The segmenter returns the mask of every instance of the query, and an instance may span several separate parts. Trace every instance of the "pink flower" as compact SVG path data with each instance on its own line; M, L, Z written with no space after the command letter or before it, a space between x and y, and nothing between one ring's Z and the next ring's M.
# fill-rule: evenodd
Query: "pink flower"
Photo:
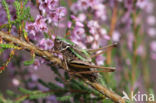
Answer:
M153 25L156 23L156 19L155 16L151 15L152 16L148 16L147 19L147 23L152 26Z
M72 15L71 14L71 18L75 21L75 26L82 27L84 27L84 25L81 21L80 19L82 18L77 18L76 16Z
M148 2L148 7L147 5L145 11L148 13L152 13L154 10L154 3L152 2Z
M40 61L37 59L35 59L34 64L33 62L32 67L35 69L33 70L37 70L40 65Z
M20 81L18 79L14 78L13 78L12 82L14 86L19 86L20 85Z
M152 51L155 52L156 52L156 41L152 41L154 42L151 42L150 46Z
M78 21L76 21L75 25L79 27L84 27L84 24Z
M149 0L137 0L136 6L137 6L142 9L144 9L146 6L147 8L147 6L149 2Z
M31 39L36 40L36 39L41 37L41 34L42 36L44 32L47 33L48 32L48 28L46 23L46 19L42 16L41 15L37 15L37 16L34 23L27 23L25 29L26 27L26 31L28 32L30 40Z
M86 49L86 46L83 42L79 41L77 42L73 42L78 45L79 45L79 47L83 48L81 49Z
M35 26L33 23L27 23L26 26L26 30L28 33L33 35L34 37L36 35L36 31Z
M69 28L73 27L72 26L72 22L70 21L68 21L67 26Z
M58 23L62 21L64 18L66 14L67 13L66 8L62 7L58 7L58 8L55 9L57 10L50 11L48 14L47 18L49 23L52 23L56 26L58 26Z
M43 39L40 40L38 46L43 50L51 50L53 48L54 44L54 42L52 40L43 38Z
M94 6L93 6L95 11L95 15L102 20L106 20L107 16L106 15L106 9L104 5L100 3L98 4Z
M52 13L52 11L47 14L48 23L52 23L54 20L55 22L58 21L57 13L54 11Z
M112 40L115 42L119 42L120 38L120 33L116 31L115 30L112 36Z
M88 0L89 6L91 6L92 8L92 6L97 4L97 2L98 4L100 0Z
M99 21L91 20L87 23L88 29L89 27L89 32L94 35L95 34L97 33L97 30L100 26L98 22Z
M61 54L59 54L57 55L59 59L63 60L63 55Z
M46 32L47 33L48 32L48 28L46 23L45 22L46 20L43 16L37 15L37 17L34 23L36 30L37 31L42 32Z
M105 60L104 56L100 55L96 57L96 61L97 65L103 65L104 64L104 60Z
M32 81L37 81L39 79L37 75L36 74L32 74L31 77Z
M52 40L48 39L46 40L47 50L51 50L54 46L54 42Z
M143 56L145 54L145 50L143 45L140 45L137 49L137 54L141 56Z
M41 10L43 14L45 14L48 8L48 0L44 0L43 2L43 0L39 0L40 5L39 6L39 10Z
M98 41L100 38L99 34L95 34L94 36L94 40Z
M39 24L45 23L46 19L42 16L41 15L37 15L36 19L35 20L35 24L37 25L41 25Z
M71 10L74 14L78 13L79 9L79 8L77 4L78 3L73 3L70 9L71 9Z
M131 65L131 62L129 58L126 59L126 64L129 65Z
M64 18L63 17L67 14L67 11L65 7L58 7L56 10L56 12L58 16L58 17L60 20Z
M87 36L87 42L90 43L94 40L93 36Z
M156 53L151 53L150 55L151 59L156 60Z
M134 37L132 33L128 33L127 36L128 37L127 44L129 49L132 50L133 45Z
M79 20L75 15L71 15L71 18L75 21L79 21Z
M110 40L110 36L106 34L102 36L104 37L103 38L107 40Z
M78 0L77 4L80 10L87 10L89 8L89 4L87 0Z
M78 38L80 38L85 32L84 28L81 28L77 27L73 30L73 34Z
M92 20L90 20L87 24L88 27L91 28L99 28L100 26L98 23L98 21Z
M89 29L89 32L94 35L95 34L97 33L97 29L92 27L92 28Z
M106 29L102 28L100 28L99 32L100 30L100 34L104 35L108 33L107 32Z
M51 10L53 10L58 6L59 0L48 0L48 8Z
M82 22L84 22L86 19L86 15L83 13L82 13L78 15L78 19Z
M97 49L99 46L97 42L93 42L91 46L92 49Z
M108 34L107 36L107 32L106 29L102 28L100 28L100 31L99 29L100 33L105 40L110 40L110 36Z
M149 28L147 31L148 35L152 37L156 36L156 29L154 28Z

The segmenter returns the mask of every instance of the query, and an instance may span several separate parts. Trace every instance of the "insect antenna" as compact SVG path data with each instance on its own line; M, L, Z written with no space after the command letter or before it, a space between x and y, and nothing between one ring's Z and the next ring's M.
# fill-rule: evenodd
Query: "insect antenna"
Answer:
M103 50L115 47L119 46L118 45L118 43L114 43L112 44L111 44L107 46L101 48L95 49L88 49L85 51L89 52L94 53L100 50Z
M118 43L115 43L111 44L107 46L101 48L95 49L88 49L87 51L90 53L94 53L98 51L102 50L102 51L96 54L91 56L91 58L93 58L102 54L106 52L107 49L110 49L118 46Z

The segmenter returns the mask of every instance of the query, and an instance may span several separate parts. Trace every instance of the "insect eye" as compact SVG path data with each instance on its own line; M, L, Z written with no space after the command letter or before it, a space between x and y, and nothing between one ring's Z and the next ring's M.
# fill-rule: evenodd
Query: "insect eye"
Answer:
M62 42L58 39L56 39L56 43L60 43Z

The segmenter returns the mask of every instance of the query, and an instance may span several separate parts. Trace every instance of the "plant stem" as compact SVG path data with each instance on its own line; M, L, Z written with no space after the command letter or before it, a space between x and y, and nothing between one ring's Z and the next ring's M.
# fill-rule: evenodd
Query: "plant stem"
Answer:
M44 58L49 61L50 61L55 64L62 65L61 60L55 56L53 55L51 55L53 54L47 51L43 50L42 50L37 47L31 43L28 43L24 41L19 39L12 35L10 35L1 31L0 32L0 37L5 40L16 44L17 45L28 51L34 51L35 54Z
M126 100L122 99L122 97L112 91L98 83L93 83L89 81L85 80L84 81L91 86L104 95L109 98L116 103L125 103L125 101Z
M114 4L113 12L111 20L110 31L109 30L109 35L111 38L115 29L115 27L117 20L117 13L118 7L118 3L116 0ZM107 50L107 51L106 59L107 57L106 62L109 66L111 63L111 48Z

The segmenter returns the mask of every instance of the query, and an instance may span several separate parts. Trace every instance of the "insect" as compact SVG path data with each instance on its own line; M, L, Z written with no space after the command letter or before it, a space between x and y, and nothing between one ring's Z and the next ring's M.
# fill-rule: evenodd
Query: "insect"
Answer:
M73 75L81 79L86 83L101 93L105 96L109 98L115 102L124 103L126 102L120 96L108 89L103 86L99 83L97 81L98 77L98 73L101 72L111 72L115 71L115 68L109 67L104 67L95 65L92 61L92 57L93 58L99 55L104 53L105 52L104 49L115 47L118 45L115 43L106 47L101 48L92 50L84 50L79 47L76 45L70 42L71 43L66 42L69 40L65 40L65 41L59 38L56 38L54 44L54 51L59 52L63 55L62 65L63 69L65 69L68 73ZM103 51L97 54L92 56L89 56L89 53L94 53L98 51L101 50ZM104 69L101 71L97 71L97 69ZM58 23L59 25L59 22Z
M112 47L114 47L118 44L115 43L106 47L97 49L87 50L82 50L81 48L74 44L69 43L58 38L56 39L55 40L54 50L57 51L58 51L62 53L63 54L63 58L64 58L62 62L63 68L69 73L77 77L86 79L92 82L95 82L98 78L98 72L111 72L115 71L115 68L111 67L108 67L98 66L93 63L89 53L87 52L92 52L92 53L97 51ZM95 69L103 69L102 71L98 71ZM103 51L98 54L98 55L102 53L103 53Z
M115 71L115 68L111 67L104 67L95 65L92 61L92 58L90 58L88 53L86 52L91 52L93 53L97 51L102 50L109 48L115 47L118 45L115 43L106 47L101 48L97 49L87 50L85 51L83 50L79 47L77 45L71 44L67 42L63 41L60 39L55 39L55 41L54 50L57 51L61 52L63 55L62 65L65 70L70 74L74 75L74 76L79 78L83 80L84 82L88 84L95 89L101 93L105 96L110 98L115 102L121 103L125 103L124 99L112 91L106 88L99 83L98 84L97 78L98 80L98 73L101 72L111 72ZM99 53L91 57L94 57L103 53L105 52L103 51ZM97 71L97 69L105 69L101 71Z

